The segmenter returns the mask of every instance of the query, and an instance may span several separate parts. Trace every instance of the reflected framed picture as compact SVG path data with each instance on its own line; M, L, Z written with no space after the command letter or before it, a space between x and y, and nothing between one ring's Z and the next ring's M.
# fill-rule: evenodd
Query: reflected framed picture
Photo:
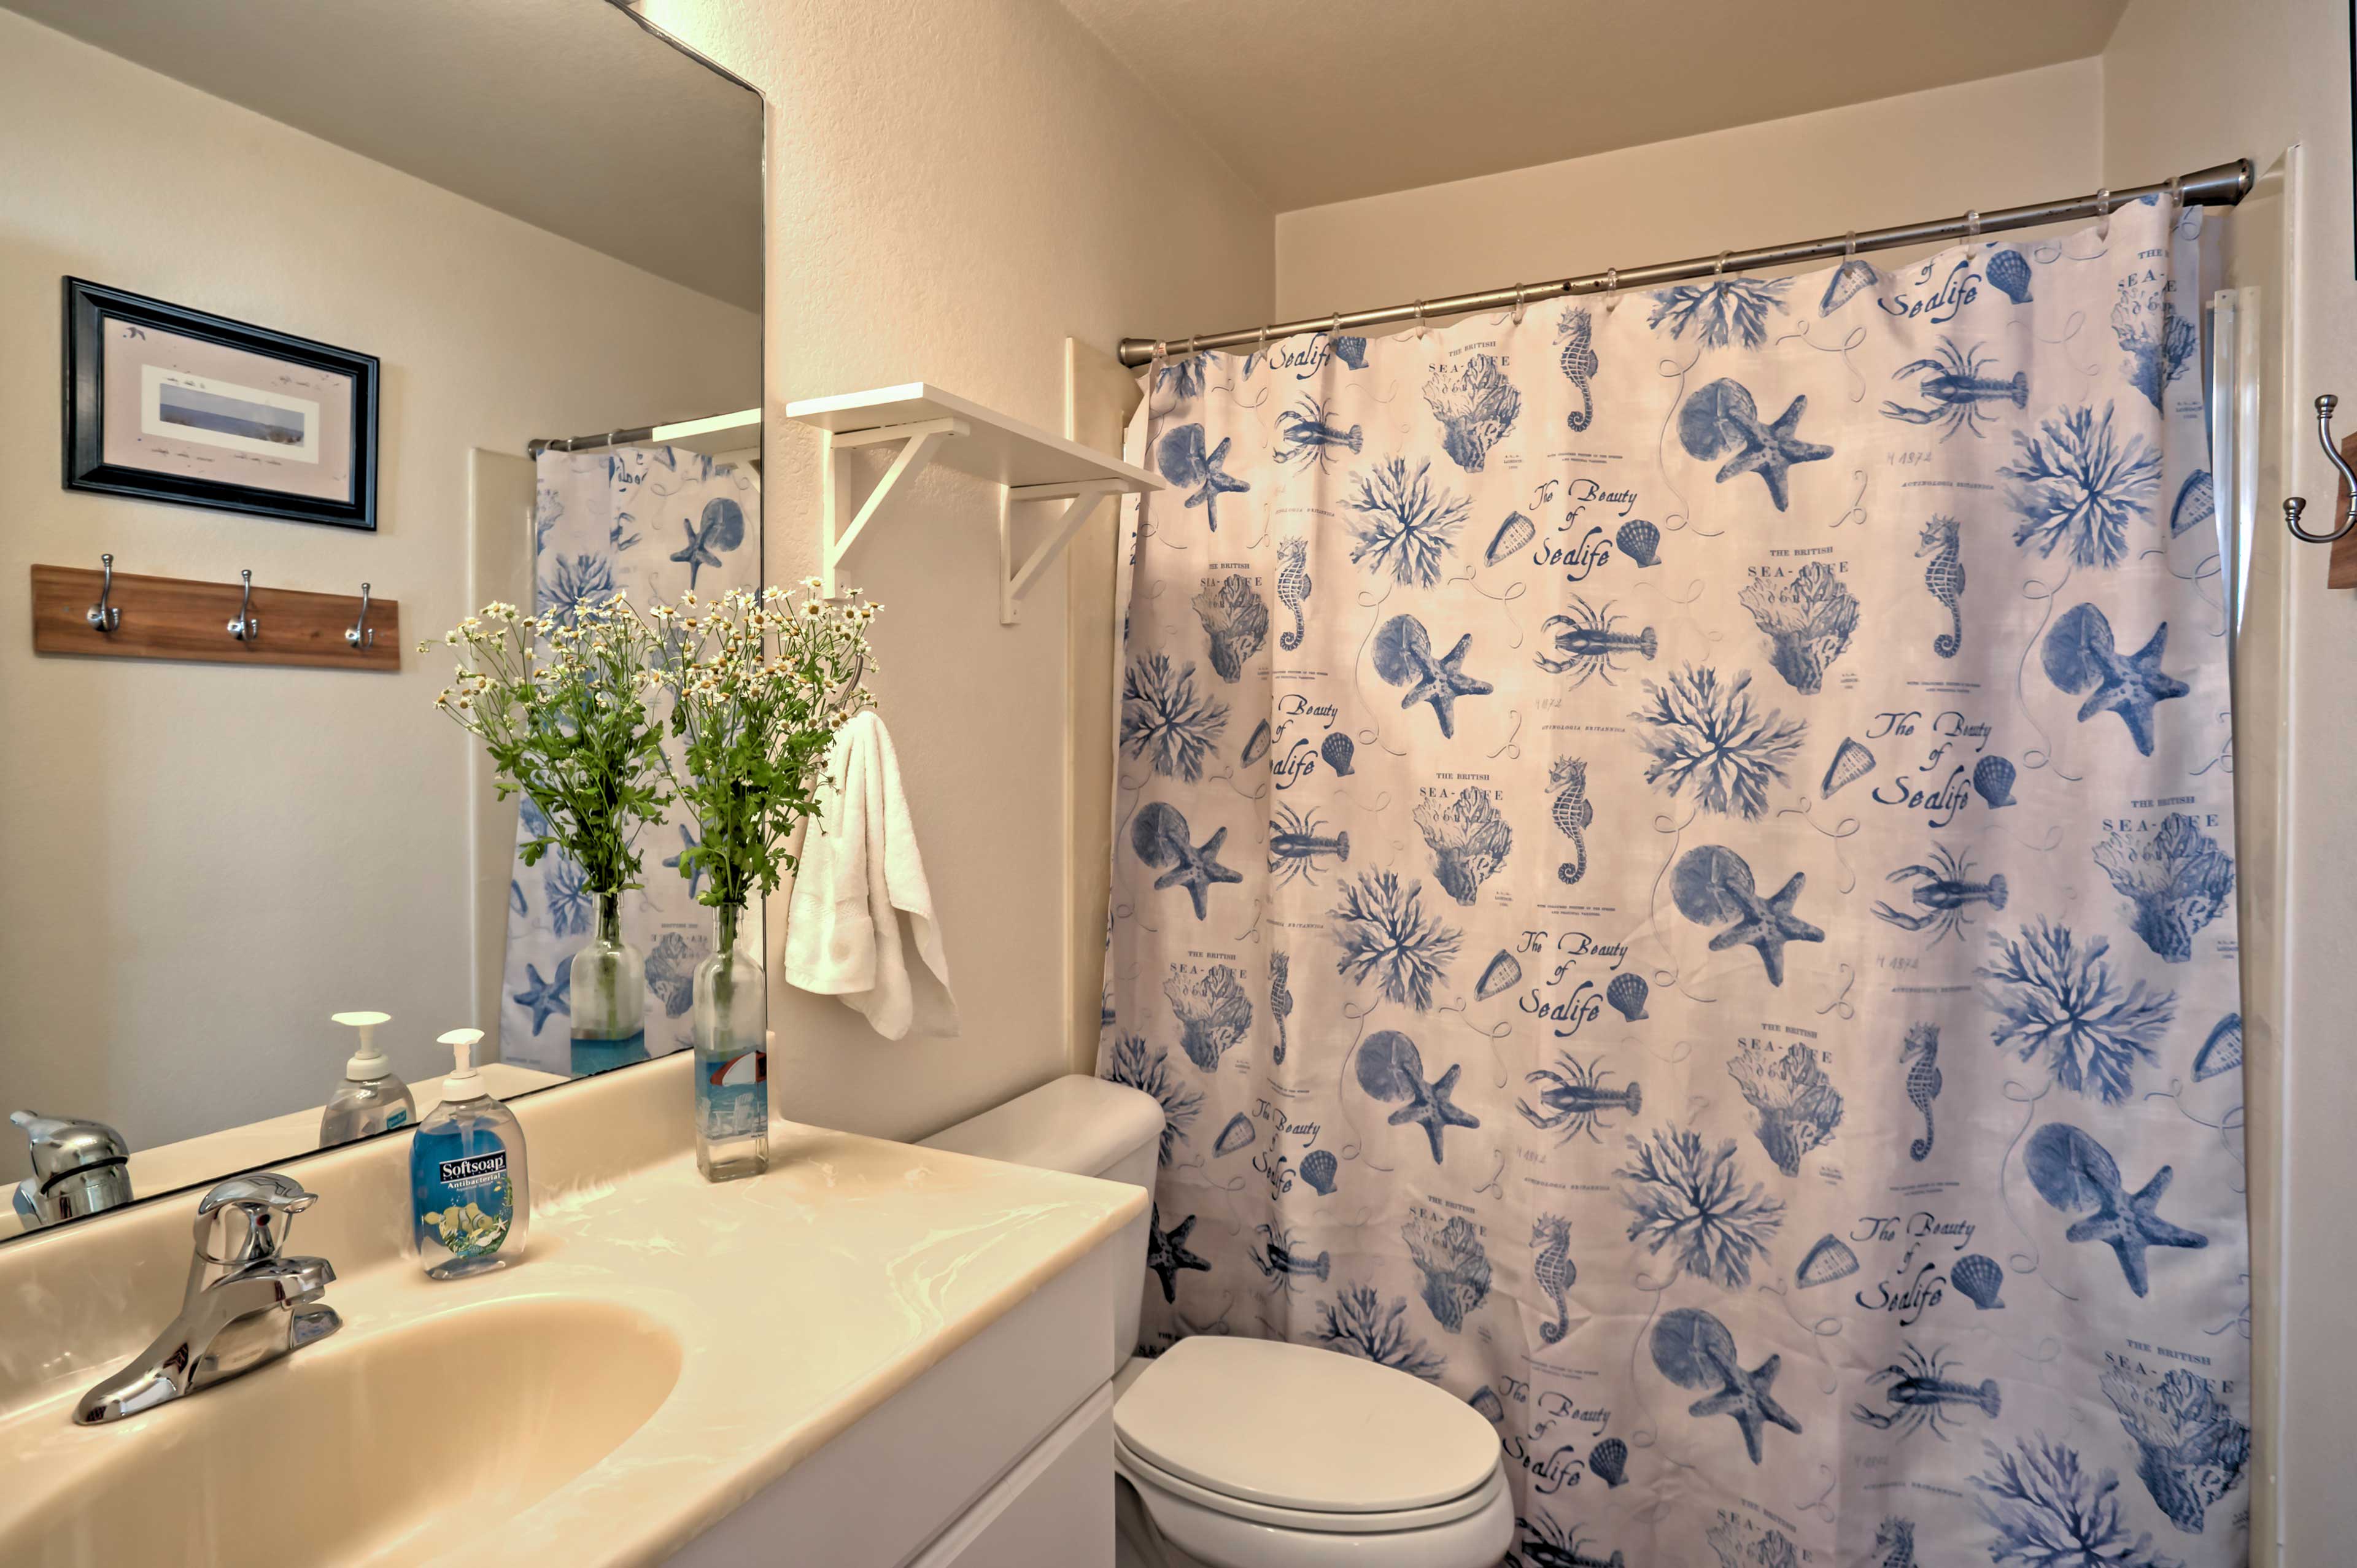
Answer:
M379 361L370 356L70 277L64 280L64 483L67 488L273 518L374 531L376 517Z

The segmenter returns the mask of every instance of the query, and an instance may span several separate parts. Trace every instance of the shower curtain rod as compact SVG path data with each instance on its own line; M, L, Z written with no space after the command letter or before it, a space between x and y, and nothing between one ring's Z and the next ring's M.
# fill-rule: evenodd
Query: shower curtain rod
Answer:
M1910 246L2097 216L2148 195L2168 195L2191 205L2233 207L2251 189L2255 173L2246 157L2156 184L2072 199L1800 242L1601 273L1390 306L1177 338L1124 338L1117 353L1122 364L1137 369L1162 356L1256 344L1310 331L1335 332L1524 305L1562 295L1602 293L1731 273L1781 268L1850 253Z

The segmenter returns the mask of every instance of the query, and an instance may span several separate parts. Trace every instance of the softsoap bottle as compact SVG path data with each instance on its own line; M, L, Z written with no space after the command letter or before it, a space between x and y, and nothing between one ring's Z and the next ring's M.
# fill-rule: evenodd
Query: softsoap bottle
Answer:
M483 1032L469 1028L445 1033L438 1041L453 1048L455 1071L442 1085L442 1101L420 1125L410 1149L414 1229L418 1262L430 1278L456 1279L501 1267L523 1254L531 1208L524 1138L515 1115L490 1094L473 1066L472 1053Z
M344 1012L331 1015L331 1022L352 1028L358 1035L358 1047L347 1059L343 1078L323 1110L319 1147L332 1147L368 1135L411 1125L418 1120L415 1103L408 1086L394 1075L389 1059L377 1047L373 1037L376 1027L390 1021L389 1015L380 1011Z

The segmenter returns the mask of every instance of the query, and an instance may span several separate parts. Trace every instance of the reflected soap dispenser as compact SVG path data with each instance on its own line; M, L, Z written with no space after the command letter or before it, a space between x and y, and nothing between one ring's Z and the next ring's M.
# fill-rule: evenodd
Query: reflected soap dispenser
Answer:
M442 1084L442 1101L423 1120L410 1147L414 1234L419 1264L430 1278L451 1280L500 1268L521 1257L525 1248L530 1203L525 1143L518 1119L487 1090L471 1060L483 1032L469 1028L445 1033L438 1041L453 1048L455 1070Z
M375 1027L390 1021L389 1015L381 1012L346 1012L331 1015L332 1022L352 1028L358 1034L358 1047L346 1062L344 1077L326 1106L322 1118L319 1146L327 1149L373 1133L409 1126L417 1121L416 1104L406 1084L394 1076L388 1058L377 1047L373 1037Z

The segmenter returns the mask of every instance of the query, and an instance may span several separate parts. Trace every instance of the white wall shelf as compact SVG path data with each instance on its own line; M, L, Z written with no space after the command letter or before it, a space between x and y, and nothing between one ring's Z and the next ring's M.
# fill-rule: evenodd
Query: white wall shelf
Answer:
M788 404L787 417L822 431L822 584L830 597L837 592L837 569L844 556L898 490L931 464L982 479L998 488L998 596L1001 624L1013 626L1019 617L1018 602L1104 500L1165 488L1155 475L920 381ZM899 446L891 464L866 499L852 508L847 470L837 460L842 450L888 444ZM1049 522L1045 537L1018 566L1011 529L1017 505L1065 502Z

